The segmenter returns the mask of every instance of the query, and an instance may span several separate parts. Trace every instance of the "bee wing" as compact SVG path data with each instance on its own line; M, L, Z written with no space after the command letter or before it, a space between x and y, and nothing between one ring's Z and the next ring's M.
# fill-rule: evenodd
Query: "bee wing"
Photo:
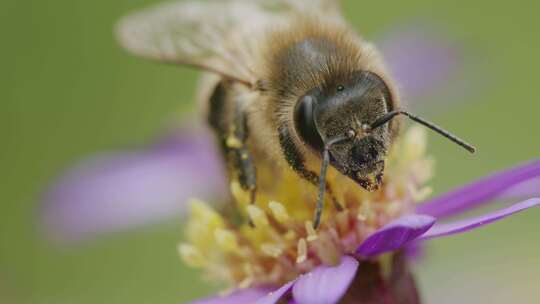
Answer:
M292 8L298 11L303 12L314 10L322 13L326 16L335 17L341 17L340 0L277 0L269 1L259 0L256 2L267 2L271 3L273 2L284 7Z
M116 31L121 45L131 53L146 58L163 62L196 67L251 86L258 78L252 68L258 39L267 27L275 27L291 18L294 13L325 12L325 16L339 16L339 0L207 0L203 1L174 2L156 6L125 17L118 23Z

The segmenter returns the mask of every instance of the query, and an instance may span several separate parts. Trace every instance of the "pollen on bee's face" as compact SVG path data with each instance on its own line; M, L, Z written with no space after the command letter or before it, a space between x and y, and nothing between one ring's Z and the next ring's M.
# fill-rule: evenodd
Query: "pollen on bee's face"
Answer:
M273 170L261 170L261 183L267 185L269 190L258 193L256 204L250 204L250 196L235 180L231 184L231 192L236 201L236 210L242 220L236 221L218 212L202 201L194 200L190 202L192 213L185 230L186 234L185 242L178 246L179 253L186 264L203 270L208 278L229 284L232 288L244 288L254 286L279 285L289 281L321 264L332 265L338 263L342 254L354 255L358 245L374 231L396 218L413 210L415 202L425 199L430 193L430 188L423 186L431 176L432 160L425 156L425 132L418 128L411 128L396 143L389 154L388 167L382 187L377 192L367 192L335 170L328 173L329 184L334 184L334 194L342 206L337 209L327 200L321 225L318 230L313 229L312 219L316 200L314 187L298 179L294 173L284 173L277 179Z

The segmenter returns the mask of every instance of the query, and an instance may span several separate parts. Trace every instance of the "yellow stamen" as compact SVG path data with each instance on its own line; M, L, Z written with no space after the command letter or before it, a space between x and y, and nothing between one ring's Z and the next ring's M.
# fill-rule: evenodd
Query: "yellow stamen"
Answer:
M305 239L303 238L299 240L297 247L297 256L296 263L298 263L298 264L303 262L306 261L307 257L307 243Z
M371 207L372 202L365 200L367 201L362 202L362 203L358 211L357 219L362 222L366 222L370 223L370 222L374 221L375 216L374 212Z
M260 228L269 226L269 222L265 212L260 208L254 205L250 205L248 206L247 207L247 212L250 218L256 227Z
M388 203L385 209L387 215L391 217L394 217L398 215L401 211L401 205L402 203L398 201L392 201Z
M285 240L291 241L295 239L296 239L296 235L295 231L291 230L288 230L285 234L284 236Z
M289 220L289 215L287 212L286 208L280 203L274 201L270 201L268 205L269 209L271 210L274 217L279 223L283 224Z
M230 189L233 196L237 202L241 205L245 205L249 204L250 200L250 193L242 188L239 182L237 181L232 181L230 185Z
M244 263L242 266L243 270L246 275L247 276L248 276L252 277L254 274L253 270L253 266L252 265L248 263Z
M206 260L199 250L195 247L191 245L185 244L180 244L178 247L178 251L183 261L188 265L192 267L204 267L206 264Z
M230 252L235 252L239 250L238 243L236 235L232 233L233 232L224 229L220 229L220 228L215 230L214 235L217 243L220 247L222 250Z
M248 288L254 286L280 285L321 264L336 265L342 256L355 251L359 244L380 227L413 209L413 201L421 201L431 194L431 189L424 184L431 176L432 160L425 155L425 132L420 129L413 129L396 141L389 153L385 181L380 191L369 193L360 189L351 181L336 170L331 169L327 176L329 183L336 184L335 195L343 205L343 211L329 210L323 220L323 225L317 230L313 229L312 220L314 197L301 180L293 173L262 162L258 167L258 179L260 186L257 193L257 203L251 204L251 191L243 189L238 180L233 180L230 185L236 210L230 214L238 214L239 218L221 214L202 201L191 200L192 215L186 226L186 243L178 246L179 255L190 266L203 269L208 278L229 283L232 288ZM236 148L245 146L235 135L232 128L226 144ZM385 264L383 270L387 275L388 269ZM238 157L247 158L248 154L243 154Z
M317 240L318 236L317 237L317 233L313 227L313 223L310 221L306 221L305 224L305 228L308 236L307 237L307 241L310 242Z
M245 289L251 286L254 280L254 278L252 277L247 277L238 284L238 288L241 289Z
M250 287L254 280L254 273L253 266L248 263L245 263L242 265L243 271L245 274L245 278L238 284L238 288L243 289Z
M283 249L281 245L265 243L261 245L261 251L265 254L272 257L276 258L282 255L283 251Z
M349 229L350 223L349 214L349 210L344 210L335 215L335 222L336 220L338 230L340 234L345 235Z
M218 213L204 202L200 200L195 199L191 199L188 203L191 208L192 217L197 218L206 222L217 224L221 224L222 220L221 215Z
M363 222L367 221L368 218L367 215L366 215L361 212L357 215L357 220L361 222Z
M426 130L418 126L412 126L404 135L404 141L403 139L404 145L404 153L401 157L405 160L413 160L421 158L425 155L427 144L426 138L427 138L426 134Z
M418 190L417 191L414 187L411 192L412 192L413 197L414 201L417 202L423 201L429 197L433 192L433 190L431 187L427 186L426 186L422 188Z
M201 252L207 252L211 250L214 245L215 238L214 233L215 229L224 228L225 224L223 219L220 214L203 202L199 200L190 200L191 210L191 217L187 225L186 230L187 240Z

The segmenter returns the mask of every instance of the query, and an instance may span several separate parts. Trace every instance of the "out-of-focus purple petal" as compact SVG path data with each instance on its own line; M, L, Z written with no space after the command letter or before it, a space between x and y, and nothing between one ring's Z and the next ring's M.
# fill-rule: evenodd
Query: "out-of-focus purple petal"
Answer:
M417 211L418 213L430 215L438 219L455 215L490 202L496 199L501 199L506 197L505 192L532 180L537 180L540 176L540 159L505 171L487 177L458 189L442 195L418 206Z
M444 34L433 31L433 24L417 24L402 27L386 35L382 40L378 41L378 45L390 70L401 87L406 100L415 100L423 98L441 89L449 86L449 82L456 76L456 72L460 70L460 65L463 61L460 50L448 39L444 39Z
M259 299L263 298L268 294L269 290L265 289L259 289L254 288L250 289L246 289L238 290L226 296L219 296L211 298L199 300L190 303L192 304L232 304L249 303L253 303Z
M434 225L436 219L428 215L413 214L402 217L390 223L374 233L363 242L357 249L357 253L365 257L372 257L384 253L400 249L426 232Z
M403 250L405 255L409 260L413 261L417 261L423 258L424 258L425 254L426 254L425 250L425 246L423 246L423 244L419 242L412 242L405 246Z
M359 264L357 260L348 256L343 256L340 264L334 267L324 266L320 266L311 272L300 277L293 287L293 296L295 301L299 304L328 304L337 303L345 294L355 276Z
M495 222L511 215L525 210L540 205L540 198L534 198L516 204L510 207L490 213L480 216L449 223L437 223L428 231L419 238L421 239L428 239L446 236L465 232Z
M46 193L42 207L41 214L47 236L53 239L63 241L77 240L85 237L110 231L121 230L144 224L177 216L185 211L185 201L192 197L207 199L215 198L225 192L223 169L210 137L203 131L192 131L183 133L178 132L146 150L136 150L105 153L88 159L69 171Z
M533 197L540 197L540 177L539 177L524 182L510 188L499 195L500 200L514 200L521 198L523 199Z
M253 303L258 304L274 304L276 303L286 295L291 290L293 286L296 282L296 280L294 280L284 285L278 289L272 292L268 293L262 298Z

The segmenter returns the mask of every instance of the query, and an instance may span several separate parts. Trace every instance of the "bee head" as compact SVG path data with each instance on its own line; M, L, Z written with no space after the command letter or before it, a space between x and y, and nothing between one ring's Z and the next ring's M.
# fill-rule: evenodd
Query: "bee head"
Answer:
M294 120L296 131L304 142L314 151L322 155L327 144L332 141L332 145L327 147L329 154L329 160L331 165L343 174L347 176L369 191L376 190L380 185L383 173L385 160L392 136L390 124L385 124L375 129L370 126L392 110L390 92L384 81L376 74L366 71L362 71L354 74L340 83L322 88L315 88L300 98L295 108Z

